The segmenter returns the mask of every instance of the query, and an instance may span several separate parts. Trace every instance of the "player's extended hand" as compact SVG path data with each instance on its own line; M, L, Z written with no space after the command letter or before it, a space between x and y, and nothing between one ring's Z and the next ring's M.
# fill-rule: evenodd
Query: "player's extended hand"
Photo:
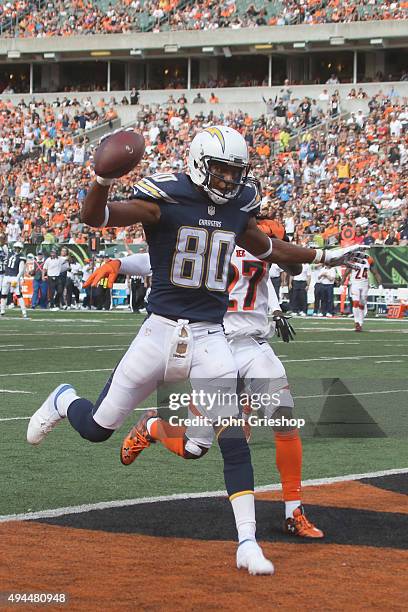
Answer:
M366 260L367 254L361 245L354 245L342 248L328 249L323 251L324 255L322 262L329 267L335 267L340 265L344 265L350 268L355 269Z
M108 288L112 288L114 283L116 279L119 274L121 263L119 260L111 259L110 260L98 268L94 271L83 285L82 287L97 286L102 279L107 278L108 280Z
M296 333L291 324L289 320L292 317L290 317L279 310L273 311L273 320L275 324L276 333L277 337L282 339L285 343L295 340Z
M10 283L11 288L13 288L13 289L17 288L18 285L18 281L16 280L12 280Z

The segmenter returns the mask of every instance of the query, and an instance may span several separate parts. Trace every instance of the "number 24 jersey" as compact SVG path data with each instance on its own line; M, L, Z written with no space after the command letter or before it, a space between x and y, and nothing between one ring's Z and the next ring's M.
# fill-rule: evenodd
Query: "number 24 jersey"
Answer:
M357 264L357 269L352 269L351 274L351 280L350 285L356 287L368 287L369 283L369 274L370 268L374 261L371 257L367 257L362 264Z

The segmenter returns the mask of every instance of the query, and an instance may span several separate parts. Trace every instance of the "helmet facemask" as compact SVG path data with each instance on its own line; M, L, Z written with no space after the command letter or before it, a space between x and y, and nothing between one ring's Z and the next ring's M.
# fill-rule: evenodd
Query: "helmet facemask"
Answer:
M246 184L250 166L241 161L227 161L223 159L211 157L202 157L203 170L205 177L202 186L215 204L223 204L238 197L241 193ZM225 173L219 170L225 167Z

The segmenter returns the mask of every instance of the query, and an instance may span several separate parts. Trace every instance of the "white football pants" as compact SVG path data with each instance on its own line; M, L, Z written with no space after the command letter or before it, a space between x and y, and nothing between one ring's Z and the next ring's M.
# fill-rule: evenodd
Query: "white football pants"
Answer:
M177 322L152 314L143 324L128 350L117 367L107 394L94 414L94 420L101 426L108 429L118 429L130 413L164 382L169 352L172 343ZM188 324L192 339L192 357L189 376L193 390L211 394L236 394L237 369L232 354L221 325L204 322ZM201 426L192 426L187 429L186 436L200 445L210 446L213 438L213 428L211 423L216 421L219 416L232 416L238 414L237 402L231 401L227 407L224 403L214 404L210 411L207 405L197 406L201 414L208 419L209 425Z

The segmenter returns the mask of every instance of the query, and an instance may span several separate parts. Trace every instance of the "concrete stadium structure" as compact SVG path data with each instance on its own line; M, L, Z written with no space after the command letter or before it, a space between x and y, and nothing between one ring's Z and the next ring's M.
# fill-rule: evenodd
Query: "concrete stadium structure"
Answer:
M228 65L238 74L240 70L252 71L263 84L271 86L282 82L282 75L293 83L315 83L317 75L323 74L320 83L325 81L325 71L338 73L342 82L358 83L378 80L377 76L380 72L386 80L398 80L400 73L408 69L408 22L400 20L330 24L282 26L202 31L177 31L61 37L27 38L0 38L0 68L5 74L25 68L26 93L60 91L64 90L64 71L70 62L74 68L80 61L81 71L88 71L91 78L98 67L102 86L107 92L125 90L133 86L149 89L161 89L160 72L176 70L188 91L211 77L217 79L222 71L228 71Z

